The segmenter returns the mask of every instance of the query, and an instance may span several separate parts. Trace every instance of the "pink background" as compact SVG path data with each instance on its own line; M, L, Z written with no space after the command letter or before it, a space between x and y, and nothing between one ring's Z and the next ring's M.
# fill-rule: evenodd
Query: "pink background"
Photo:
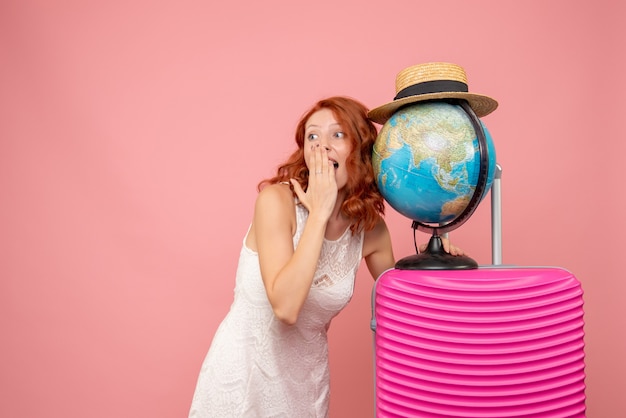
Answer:
M81 1L5 0L0 3L0 397L0 417L186 417L199 368L217 326L230 305L239 248L251 216L258 181L270 175L292 149L292 135L297 119L314 100L336 94L353 96L372 108L393 98L395 73L408 65L437 60L457 62L467 69L471 90L497 98L501 108L483 120L494 137L503 175L504 262L519 265L557 265L579 276L585 290L588 416L593 417L626 417L626 310L623 237L626 230L624 189L626 89L624 3L617 1L467 1L449 2L325 0L303 4L290 0L234 2L166 1ZM369 326L372 280L364 268L359 272L354 300L331 327L332 417L373 417L372 336ZM453 240L481 263L490 263L489 204L484 202L471 220L451 235ZM387 209L397 258L413 253L409 220Z

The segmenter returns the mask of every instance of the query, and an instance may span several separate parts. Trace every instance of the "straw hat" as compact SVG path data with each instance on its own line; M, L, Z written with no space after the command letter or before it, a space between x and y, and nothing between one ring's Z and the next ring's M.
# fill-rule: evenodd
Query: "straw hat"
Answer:
M494 111L498 105L497 101L487 96L469 93L466 74L463 68L455 64L440 62L434 62L411 66L399 72L396 78L396 95L393 101L373 109L367 115L373 121L383 125L400 107L411 103L429 100L453 98L466 100L478 117L485 116Z

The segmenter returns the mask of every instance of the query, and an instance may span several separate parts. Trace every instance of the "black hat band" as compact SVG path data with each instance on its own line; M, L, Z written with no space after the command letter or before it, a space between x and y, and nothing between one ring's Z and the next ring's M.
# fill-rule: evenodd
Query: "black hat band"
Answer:
M468 92L468 85L462 82L450 80L436 80L419 83L409 86L401 90L393 99L396 100L407 97L433 93L452 92Z

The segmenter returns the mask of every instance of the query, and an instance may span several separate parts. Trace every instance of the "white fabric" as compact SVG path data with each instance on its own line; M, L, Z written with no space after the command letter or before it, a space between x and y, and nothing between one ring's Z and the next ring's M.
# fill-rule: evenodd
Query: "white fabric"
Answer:
M324 240L313 284L296 324L289 326L276 319L267 298L260 273L258 255L243 244L240 256L234 293L234 300L229 312L217 330L200 372L189 415L194 418L269 417L301 418L308 417L328 417L329 381L327 331L331 321L347 304L352 297L355 277L362 256L363 232L353 235L348 228L337 241ZM299 242L308 214L304 207L296 205L297 231L293 239L294 249Z

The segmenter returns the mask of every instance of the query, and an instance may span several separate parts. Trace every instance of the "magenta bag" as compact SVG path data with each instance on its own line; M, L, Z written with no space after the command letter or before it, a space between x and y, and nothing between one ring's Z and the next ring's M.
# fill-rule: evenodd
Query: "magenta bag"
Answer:
M585 417L585 399L583 293L580 283L572 273L557 267L526 267L502 266L499 262L500 252L499 179L498 175L492 193L494 265L465 270L388 270L377 279L372 296L372 328L374 332L376 416L440 418L465 417L503 418L514 417Z

